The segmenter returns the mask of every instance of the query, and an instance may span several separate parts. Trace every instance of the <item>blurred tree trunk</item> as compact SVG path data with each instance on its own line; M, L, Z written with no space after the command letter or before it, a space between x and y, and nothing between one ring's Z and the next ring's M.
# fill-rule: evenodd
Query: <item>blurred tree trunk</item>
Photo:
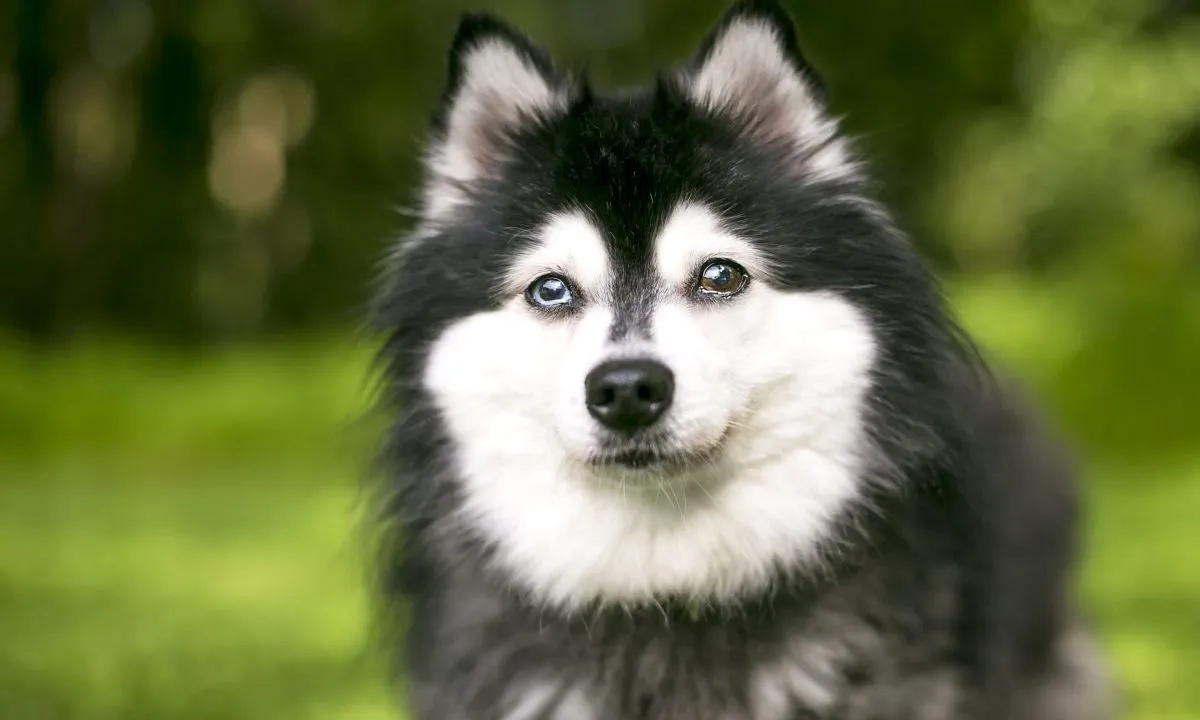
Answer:
M139 88L141 101L138 146L127 180L129 186L112 209L109 226L117 232L122 249L112 270L113 278L139 278L138 283L116 283L108 292L110 312L139 331L181 339L194 335L198 328L195 298L195 271L202 225L211 210L207 193L206 170L211 90L205 84L200 49L187 24L194 5L190 2L159 3L158 30L148 49L147 70ZM150 205L137 190L149 190Z
M19 330L38 339L53 333L53 310L45 300L50 283L51 259L48 252L46 213L54 182L54 159L48 119L48 102L51 84L55 74L55 59L48 45L48 26L53 0L19 0L16 7L17 42L15 56L18 146L24 150L17 191L3 232L10 237L3 255L6 281L12 287L4 293L13 301L7 310L8 320Z

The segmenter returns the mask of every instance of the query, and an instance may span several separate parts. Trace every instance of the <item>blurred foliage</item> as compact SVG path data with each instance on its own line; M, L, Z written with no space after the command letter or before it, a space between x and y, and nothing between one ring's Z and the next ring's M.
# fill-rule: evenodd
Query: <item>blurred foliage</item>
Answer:
M1032 29L1025 41L1024 100L1020 108L985 114L968 126L951 151L941 187L929 200L948 235L956 239L955 251L966 270L1071 264L1096 273L1110 283L1176 282L1182 274L1193 273L1200 248L1200 180L1194 158L1180 158L1181 140L1196 129L1200 108L1200 21L1195 19L1145 31L1153 10L1150 0L1071 0L1033 3Z

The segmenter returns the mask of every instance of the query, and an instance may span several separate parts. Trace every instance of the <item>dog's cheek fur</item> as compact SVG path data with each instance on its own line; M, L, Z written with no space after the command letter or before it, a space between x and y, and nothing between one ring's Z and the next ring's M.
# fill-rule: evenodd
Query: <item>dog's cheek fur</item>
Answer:
M456 436L472 439L472 445L483 444L492 452L516 461L523 460L530 447L554 446L552 414L546 400L556 392L557 360L565 354L571 335L569 326L547 324L518 307L507 306L502 309L478 314L459 321L445 330L433 346L427 360L424 382ZM526 439L514 444L513 439Z
M674 414L684 440L702 444L724 433L718 464L737 478L713 493L714 511L725 521L710 530L729 538L745 573L735 571L727 581L745 583L748 592L761 590L755 570L769 576L775 567L788 572L820 572L820 555L835 532L836 521L864 492L873 449L863 421L876 351L871 328L857 309L833 293L786 293L760 283L726 306L685 310L670 306L660 309L654 337L662 357L674 367L693 368L707 366L717 371L699 385L691 372L680 375ZM705 364L688 357L696 349L713 355ZM739 535L745 540L738 546L731 541Z

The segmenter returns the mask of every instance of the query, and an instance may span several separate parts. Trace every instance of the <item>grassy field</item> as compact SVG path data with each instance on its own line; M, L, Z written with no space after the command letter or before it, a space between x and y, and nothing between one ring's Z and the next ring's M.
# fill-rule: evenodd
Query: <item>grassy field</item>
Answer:
M0 638L0 717L33 719L202 718L372 719L394 717L380 659L370 650L356 489L369 431L356 420L367 396L366 355L341 342L280 344L201 355L173 354L102 342L43 357L0 344ZM1200 552L1200 455L1198 451L1155 461L1094 460L1088 464L1088 560L1080 579L1080 592L1101 630L1136 720L1200 718ZM983 287L961 298L968 324L1039 389L1073 342L1065 322L1033 295Z

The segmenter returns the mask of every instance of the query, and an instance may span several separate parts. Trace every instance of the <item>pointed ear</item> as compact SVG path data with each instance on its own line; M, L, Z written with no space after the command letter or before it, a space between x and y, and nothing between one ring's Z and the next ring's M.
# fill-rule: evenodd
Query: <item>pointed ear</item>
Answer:
M448 82L433 120L433 136L426 162L429 173L426 190L426 217L436 218L464 200L463 186L489 176L508 155L513 134L520 128L566 110L569 97L568 85L555 71L547 54L532 44L523 34L491 15L471 13L462 16L450 50Z
M853 169L844 145L838 135L837 124L826 112L824 87L820 79L807 63L798 48L794 26L788 14L773 0L750 0L739 3L729 10L705 40L684 73L683 81L687 94L694 103L705 110L732 120L744 132L764 142L785 144L800 150L808 170L817 174L841 175Z

